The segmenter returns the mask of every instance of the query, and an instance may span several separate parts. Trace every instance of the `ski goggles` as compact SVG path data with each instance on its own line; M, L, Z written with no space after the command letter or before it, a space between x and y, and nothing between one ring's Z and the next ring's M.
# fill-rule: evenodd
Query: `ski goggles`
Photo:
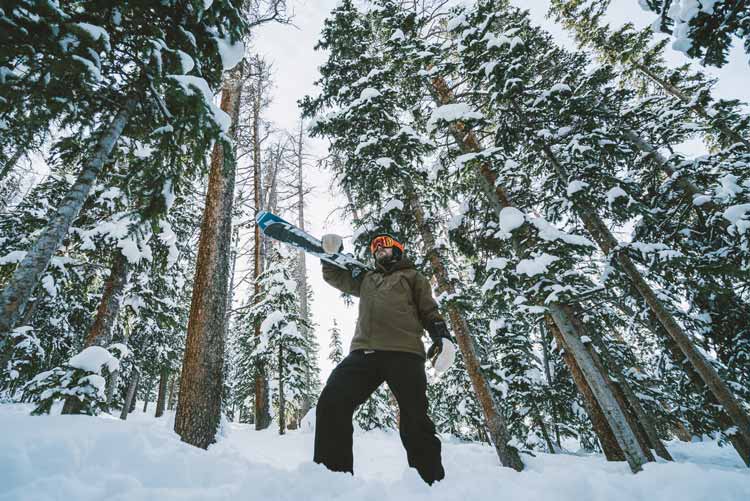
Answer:
M386 235L382 235L374 238L371 242L370 247L371 253L374 254L378 247L395 247L403 252L404 248L403 245L391 237Z

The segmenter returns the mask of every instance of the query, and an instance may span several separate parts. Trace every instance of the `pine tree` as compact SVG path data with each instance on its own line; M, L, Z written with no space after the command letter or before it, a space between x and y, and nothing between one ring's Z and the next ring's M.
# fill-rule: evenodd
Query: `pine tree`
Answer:
M181 436L182 440L205 449L214 441L220 420L224 385L223 377L224 349L227 315L231 233L236 170L236 154L234 145L226 138L215 145L211 157L211 170L209 176L204 213L201 227L185 353L181 374L180 392L175 422L175 431ZM221 107L231 118L230 137L233 137L238 123L242 76L244 64L240 63L224 77Z
M330 350L328 358L333 364L338 364L344 359L341 337L341 333L335 318L333 320L333 324L330 330L330 342L329 344Z
M591 95L581 92L583 86L600 82L601 71L585 73L573 69L584 56L566 55L547 45L533 50L535 54L546 54L538 68L529 72L527 77L521 76L533 67L530 58L525 64L503 74L496 72L481 77L498 81L491 88L500 104L509 135L513 133L520 155L532 155L528 164L546 168L547 180L556 179L557 189L568 189L569 183L581 179L588 187L585 194L597 194L591 174L602 173L603 163L616 156L617 148L601 150L602 136L607 130L601 113L603 109L615 109L614 105L603 105L601 98L585 112L583 108ZM636 188L628 186L629 178L619 179L611 173L609 178L598 178L596 182L604 184L595 201L584 202L583 197L574 197L571 209L583 226L604 253L612 256L613 263L632 283L637 293L649 306L670 337L675 341L740 429L744 430L747 417L728 387L675 320L675 307L657 295L627 254L616 250L618 244L594 207L612 209L618 197L637 192ZM544 45L543 38L535 38L532 31L525 31L528 39L519 44L514 57L519 58L535 44ZM588 131L597 136L592 142L583 138ZM550 65L547 56L554 54L557 65ZM611 91L598 93L596 97L617 95ZM584 126L587 120L596 121L596 125ZM502 23L517 28L518 23ZM518 101L518 95L523 95L526 100ZM510 116L516 116L519 121L514 123ZM521 146L523 141L528 141L528 146ZM579 89L572 95L571 88ZM581 80L576 75L586 75ZM596 164L597 171L590 170ZM609 144L618 144L610 139Z
M403 210L406 204L411 205L419 197L414 187L424 185L426 178L420 158L433 148L433 143L417 134L411 125L394 118L413 109L414 103L404 99L407 95L412 99L420 93L399 94L395 83L404 81L378 50L392 33L373 33L383 18L361 16L349 2L344 2L326 22L320 47L331 51L328 65L323 70L324 95L316 99L306 99L303 104L306 114L311 116L334 104L341 109L316 118L313 134L326 134L332 138L332 147L341 160L339 178L343 188L350 194L367 231L358 233L362 238L360 243L366 243L368 234L378 230L399 232L404 240L415 243L423 240L426 249L433 250L434 242L428 242L433 233L420 233L421 222L410 217L417 212ZM519 470L523 467L515 449L507 446L508 439L505 424L494 403L486 382L478 372L479 364L462 321L457 315L453 327L459 333L459 343L472 362L473 379L482 395L485 410L490 421L498 454L504 464ZM393 34L392 43L397 46L400 40ZM372 190L373 185L380 188L376 191Z
M240 38L244 24L231 2L214 2L208 10L177 6L185 14L175 23L173 6L164 5L156 9L131 2L104 10L81 0L51 10L31 1L23 12L52 22L40 24L46 38L40 39L40 56L31 63L28 53L8 52L10 66L29 63L31 70L23 80L16 78L4 79L4 87L13 87L12 92L26 93L29 99L55 103L53 110L39 105L40 119L22 120L23 111L13 108L0 111L13 125L6 137L16 142L6 147L12 150L47 133L53 120L60 121L70 127L71 134L56 141L53 150L59 161L80 165L77 179L4 288L0 297L0 336L15 327L53 255L59 248L97 179L123 137L138 143L145 152L140 160L131 162L133 191L150 202L136 204L144 214L154 214L165 209L165 186L193 171L184 167L203 165L203 151L227 128L225 118L207 97L210 84L217 84L221 74L223 48ZM36 46L26 43L36 32L20 29L15 47ZM82 65L87 70L68 80L67 72ZM65 19L65 31L53 28L61 19ZM187 153L192 161L184 164L178 161ZM3 103L20 103L25 100L12 99ZM60 85L38 85L46 80ZM87 41L84 45L73 43L80 38ZM99 50L88 50L87 45Z
M672 46L676 50L683 52L691 57L700 58L703 65L720 67L727 63L727 56L735 37L743 41L745 52L750 55L750 17L747 13L747 3L743 0L726 0L722 2L704 2L698 5L680 0L643 0L640 5L658 14L657 22L661 31L671 34L674 40Z
M278 257L271 260L268 267L260 277L259 289L261 296L255 300L249 314L253 322L259 322L261 334L252 354L256 362L261 359L265 367L272 369L275 381L272 389L271 402L275 404L280 435L285 433L287 421L300 406L306 394L306 372L310 369L309 365L307 340L302 331L302 327L307 325L299 310L296 283L291 277L295 261L280 248Z

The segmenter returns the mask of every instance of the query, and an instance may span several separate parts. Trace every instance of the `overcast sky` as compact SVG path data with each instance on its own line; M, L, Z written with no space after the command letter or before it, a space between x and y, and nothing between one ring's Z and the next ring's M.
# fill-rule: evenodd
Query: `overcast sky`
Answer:
M335 0L289 0L295 12L294 22L297 27L272 25L262 27L257 31L252 51L262 54L275 67L273 101L266 116L279 127L294 130L299 119L297 100L305 95L317 93L313 83L319 78L318 67L325 62L325 54L313 50L326 17L339 1ZM325 381L333 366L327 360L330 328L334 317L341 328L346 352L356 323L357 305L347 308L337 291L323 282L318 259L308 259L308 272L314 297L312 307L313 319L316 324L321 348L321 378ZM345 202L340 195L329 191L330 174L312 167L307 174L307 181L314 189L307 201L306 214L310 232L318 236L324 233L337 233L348 237L352 232L351 222L328 216L338 207L343 206ZM738 98L746 102L750 101L750 89L747 84L749 72L745 54L736 46L731 55L729 64L720 70L708 68L704 72L720 77L715 93L722 98ZM640 9L637 0L617 0L610 10L608 20L614 27L629 21L640 27L648 26L656 16ZM560 27L544 17L549 5L548 0L510 0L513 4L530 10L533 20L570 48L574 47L571 39ZM312 139L309 143L310 153L319 157L326 156L326 145ZM668 48L666 56L670 64L679 65L687 61L683 54ZM699 145L691 145L691 149L698 150ZM344 241L350 251L351 246Z

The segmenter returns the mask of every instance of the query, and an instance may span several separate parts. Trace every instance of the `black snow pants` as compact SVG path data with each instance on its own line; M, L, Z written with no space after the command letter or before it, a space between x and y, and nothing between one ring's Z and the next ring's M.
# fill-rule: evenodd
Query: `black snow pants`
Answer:
M352 420L355 409L361 404L385 381L397 399L400 411L399 431L402 443L406 450L409 467L415 468L424 481L430 484L445 477L441 459L441 444L435 433L435 426L427 414L426 379L423 359L418 355L404 352L380 351L366 354L361 350L356 350L348 355L332 372L319 398L316 410L314 461L334 471L353 472L352 436L353 432Z

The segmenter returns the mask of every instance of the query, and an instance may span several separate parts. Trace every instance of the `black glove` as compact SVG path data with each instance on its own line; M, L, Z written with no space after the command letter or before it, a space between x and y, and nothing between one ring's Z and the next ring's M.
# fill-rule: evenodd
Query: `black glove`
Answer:
M438 356L442 352L443 346L443 339L453 340L447 328L446 321L440 320L432 323L427 329L433 343L428 350L427 355L428 359L432 359Z

